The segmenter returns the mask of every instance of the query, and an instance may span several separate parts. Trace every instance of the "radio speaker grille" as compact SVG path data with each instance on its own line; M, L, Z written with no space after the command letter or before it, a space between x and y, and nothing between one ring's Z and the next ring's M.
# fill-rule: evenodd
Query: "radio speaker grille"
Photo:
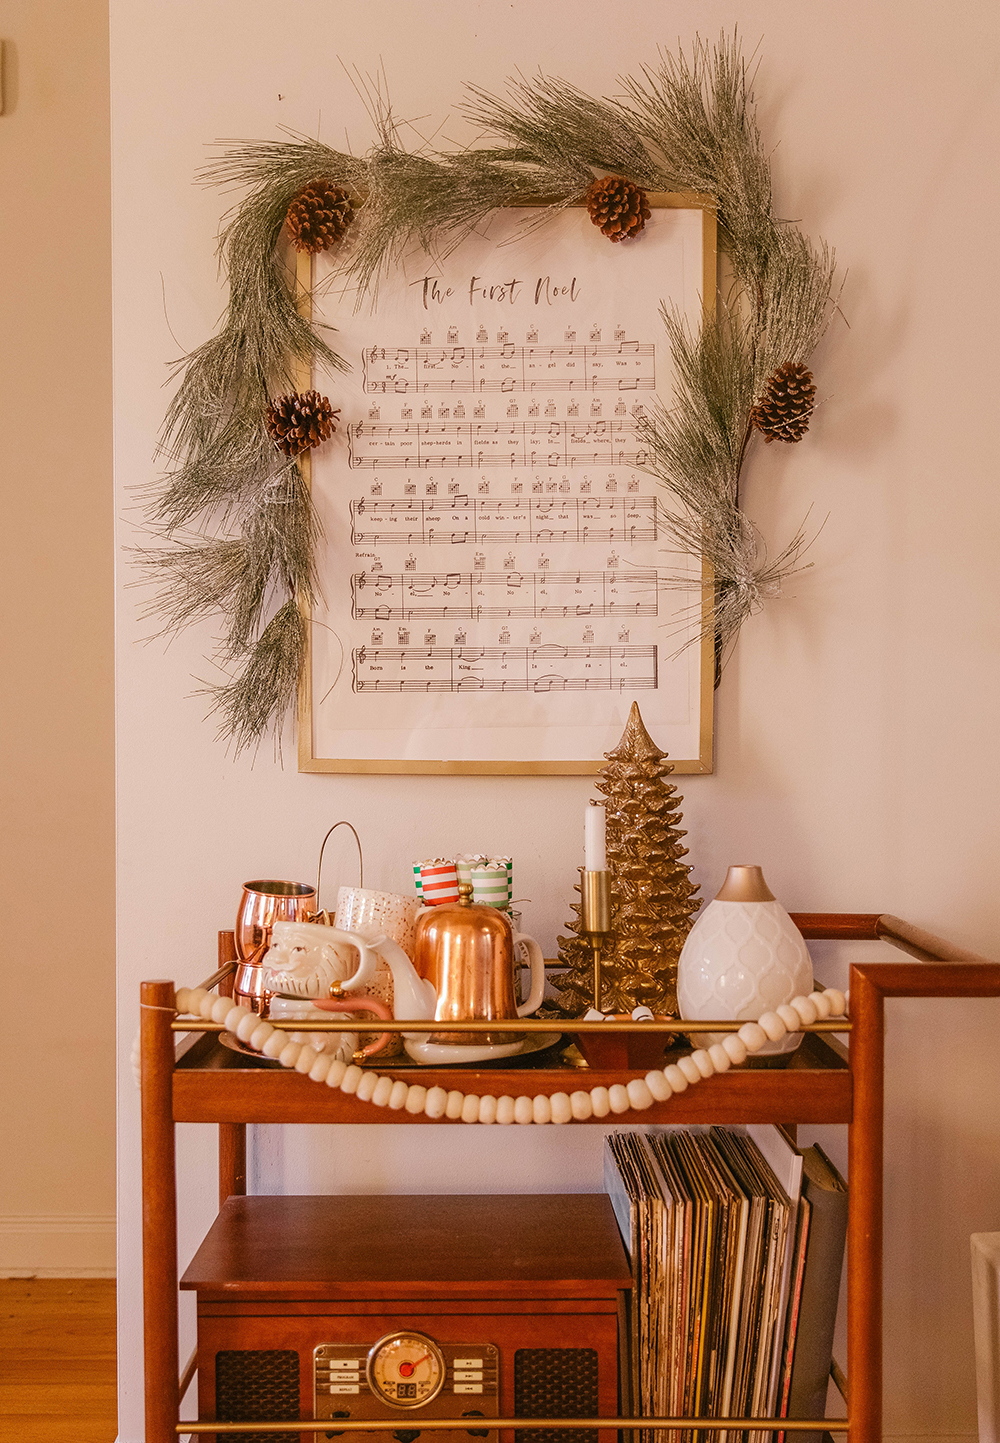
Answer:
M545 1418L598 1416L598 1352L588 1348L535 1348L516 1350L514 1364L515 1416ZM518 1433L519 1443L597 1443L598 1430L580 1430L572 1433L554 1430L534 1429Z
M216 1417L219 1421L238 1422L299 1420L299 1354L293 1350L232 1350L217 1352L215 1370L216 1392ZM231 1436L243 1443L299 1443L300 1432L278 1433L258 1433L250 1431Z

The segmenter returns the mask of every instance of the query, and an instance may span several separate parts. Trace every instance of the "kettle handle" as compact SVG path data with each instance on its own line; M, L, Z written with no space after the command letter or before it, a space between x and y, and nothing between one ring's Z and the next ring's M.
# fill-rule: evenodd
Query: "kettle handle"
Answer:
M522 944L528 954L531 973L531 985L528 999L517 1008L517 1016L522 1017L528 1015L536 1010L543 1000L545 981L544 960L541 948L535 939L525 934L515 933L513 939L515 949Z

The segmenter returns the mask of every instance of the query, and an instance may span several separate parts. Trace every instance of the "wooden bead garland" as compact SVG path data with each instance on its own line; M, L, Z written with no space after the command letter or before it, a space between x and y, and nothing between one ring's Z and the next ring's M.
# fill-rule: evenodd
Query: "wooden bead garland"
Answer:
M480 1096L388 1078L332 1058L306 1044L289 1041L284 1033L248 1010L201 988L180 988L175 996L177 1012L217 1022L262 1054L276 1059L284 1066L373 1105L425 1116L434 1121L444 1118L482 1124L558 1125L645 1109L714 1074L744 1063L749 1054L814 1021L846 1015L848 998L834 987L799 997L763 1015L758 1022L748 1022L707 1049L696 1049L663 1069L653 1069L642 1079L554 1095Z

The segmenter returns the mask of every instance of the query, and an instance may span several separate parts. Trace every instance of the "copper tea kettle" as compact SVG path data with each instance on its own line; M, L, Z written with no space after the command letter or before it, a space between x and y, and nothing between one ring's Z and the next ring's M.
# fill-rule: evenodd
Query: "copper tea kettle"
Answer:
M520 1050L525 1036L508 1033L466 1033L453 1025L469 1020L509 1020L535 1012L544 993L544 961L539 943L524 934L515 934L506 915L494 907L471 902L472 884L459 883L459 901L427 908L416 915L412 963L397 945L373 943L392 969L396 1016L404 1020L433 1019L453 1026L431 1034L404 1035L406 1050L416 1060L427 1063L476 1060L510 1055ZM515 959L518 946L527 950L531 971L531 986L527 1000L518 1006L514 991Z

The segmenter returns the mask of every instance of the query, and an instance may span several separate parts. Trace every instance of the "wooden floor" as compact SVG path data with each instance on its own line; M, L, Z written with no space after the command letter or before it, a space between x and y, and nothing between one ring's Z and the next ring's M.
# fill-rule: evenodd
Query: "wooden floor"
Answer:
M117 1434L116 1415L115 1281L102 1279L36 1280L0 1279L0 1437L15 1443L114 1443ZM84 1420L70 1428L65 1421L70 1416Z

